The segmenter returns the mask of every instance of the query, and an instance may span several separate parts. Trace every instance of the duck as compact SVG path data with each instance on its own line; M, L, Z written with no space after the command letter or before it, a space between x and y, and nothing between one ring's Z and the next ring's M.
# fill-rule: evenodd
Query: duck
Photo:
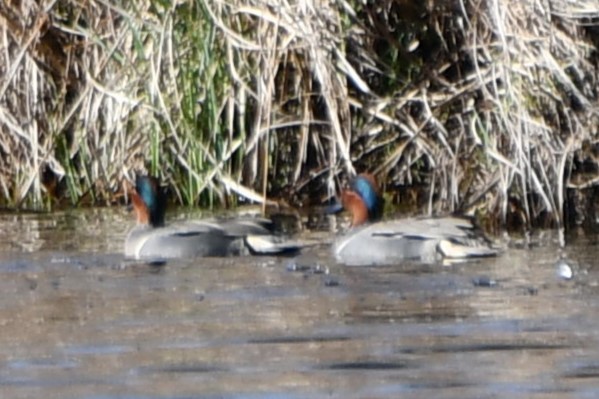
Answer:
M161 188L157 178L145 175L136 175L134 188L129 190L131 204L136 216L136 226L131 229L125 239L124 250L125 258L153 260L206 257L221 257L252 254L263 255L289 254L300 250L301 244L286 240L282 237L273 234L273 222L269 219L249 216L234 218L214 218L185 221L169 224L165 224L166 192Z
M491 241L481 233L470 219L456 216L440 217L415 217L382 221L383 200L373 175L361 174L351 180L348 188L342 192L340 202L330 207L329 214L344 210L351 214L351 228L347 233L336 239L333 245L333 253L338 262L352 266L392 264L404 261L412 261L431 263L448 260L463 260L471 258L498 256L499 250L493 246Z

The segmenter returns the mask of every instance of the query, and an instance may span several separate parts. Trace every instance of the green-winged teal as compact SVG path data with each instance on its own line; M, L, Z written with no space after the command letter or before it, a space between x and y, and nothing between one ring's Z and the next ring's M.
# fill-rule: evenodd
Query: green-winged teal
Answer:
M457 259L494 256L498 254L498 250L478 231L469 219L458 217L420 218L409 218L385 221L375 221L382 215L382 199L378 192L376 183L372 175L359 175L350 182L349 188L341 194L341 202L335 211L344 209L352 215L352 229L346 234L337 239L333 247L334 254L338 261L348 265L392 264L404 260L413 260L425 262L433 262L444 258Z
M137 176L134 191L130 192L131 201L137 217L137 224L129 233L125 242L125 257L139 259L158 259L204 257L210 256L217 257L252 253L261 254L276 254L295 251L301 248L299 244L283 240L271 232L272 223L269 219L251 217L220 219L214 218L181 222L165 225L165 196L156 179L148 176Z

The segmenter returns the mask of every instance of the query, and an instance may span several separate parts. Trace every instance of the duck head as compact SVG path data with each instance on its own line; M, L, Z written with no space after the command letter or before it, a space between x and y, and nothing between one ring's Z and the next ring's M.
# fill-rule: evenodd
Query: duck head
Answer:
M157 179L149 176L137 175L135 185L135 191L130 193L132 205L136 214L138 224L149 225L153 227L159 227L164 225L164 219L166 202L164 194L160 187Z
M383 200L379 192L377 184L373 175L367 174L360 174L350 181L348 189L344 190L341 195L341 204L331 208L332 212L336 212L343 209L349 212L352 216L352 226L357 226L365 223L369 221L379 220L382 215L383 205Z

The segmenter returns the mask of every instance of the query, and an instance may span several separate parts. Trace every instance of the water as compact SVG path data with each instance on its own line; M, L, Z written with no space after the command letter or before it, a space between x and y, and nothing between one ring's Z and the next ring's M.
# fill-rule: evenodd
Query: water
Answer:
M118 210L98 210L66 214L0 216L0 398L285 398L599 398L599 275L594 265L599 254L594 237L575 240L561 253L550 240L532 249L510 249L500 258L447 266L406 264L389 267L356 268L337 265L322 248L312 250L320 266L290 271L289 259L268 257L187 260L168 263L161 267L125 261L119 253L131 217ZM564 279L558 273L560 255L573 269L572 279Z

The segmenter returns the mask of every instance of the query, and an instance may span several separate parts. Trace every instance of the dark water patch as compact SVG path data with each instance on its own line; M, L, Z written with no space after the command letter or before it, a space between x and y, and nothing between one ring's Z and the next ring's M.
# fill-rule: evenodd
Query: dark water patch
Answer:
M553 333L562 331L565 334L567 334L581 328L589 328L588 324L593 324L596 322L583 319L578 315L565 312L561 316L557 315L553 317L536 320L514 320L510 323L512 327L511 331L518 331L524 333ZM584 343L572 335L568 339L573 345L578 346L582 345Z
M564 378L573 379L599 379L599 364L586 364L588 365L574 366L573 369L563 374Z
M476 287L485 287L487 288L498 287L498 281L488 276L477 276L472 279L472 284Z
M237 288L224 291L217 291L205 294L207 299L218 299L227 298L231 300L247 301L260 299L263 300L294 297L306 295L305 291L298 287L283 285L279 286L259 287L249 287Z
M136 350L134 347L122 345L110 345L94 344L96 345L72 346L68 347L64 349L64 352L69 355L76 355L80 356L85 355L108 355L121 354L133 352Z
M408 362L390 362L368 361L357 361L353 362L335 363L325 365L318 367L322 369L333 370L357 371L392 370L400 370L408 368L412 368L415 366Z
M70 255L66 253L58 252L38 252L33 255L19 254L10 254L0 259L0 272L15 273L31 271L35 272L46 271L65 271L74 269L81 270L108 268L117 268L123 263L123 257L119 254L84 254Z
M18 369L30 370L38 368L51 368L68 369L76 367L79 363L77 361L69 359L43 358L39 358L37 359L17 359L8 361L5 365L9 368L14 369L20 370Z
M246 396L245 394L241 395L207 395L203 394L185 395L176 395L166 394L162 395L156 394L147 394L141 395L121 393L115 394L97 394L85 395L79 399L238 399L248 399L255 398L266 399L271 398L287 399L285 398L294 399L299 397L286 395L278 396L272 396L252 395Z
M37 264L29 260L21 259L14 259L12 260L6 260L0 261L0 271L5 272L22 272L32 268Z
M175 396L167 394L163 395L143 395L125 394L103 395L86 395L80 399L310 399L301 395L296 395L280 392L282 393L263 393L253 394L249 393L221 395L207 395L201 394L193 395Z
M33 388L47 388L45 389L55 388L85 386L95 387L102 386L122 385L124 384L113 379L108 379L90 378L78 376L76 378L70 377L39 377L41 376L21 377L9 378L4 378L0 377L0 387L12 387ZM42 397L52 397L49 395L45 395Z
M436 390L444 390L465 388L469 388L478 386L478 384L473 382L462 381L448 380L443 380L441 381L430 381L408 382L402 385L402 389L406 391Z
M246 343L253 344L292 344L315 343L340 342L348 341L352 339L351 337L347 336L287 336L283 337L270 337L249 339Z
M347 322L351 324L357 323L372 324L384 324L389 323L393 324L414 323L420 324L431 323L453 322L466 319L472 315L468 310L452 309L440 310L436 309L432 309L425 311L415 311L414 309L398 308L380 308L378 309L359 310L346 314Z
M212 365L212 364L199 364L175 364L160 366L155 366L141 367L134 372L137 374L170 373L195 373L199 374L210 373L218 373L231 371L225 367Z
M447 345L415 348L401 348L397 353L411 354L434 353L456 353L479 352L504 351L546 350L572 349L572 346L560 344L538 343L485 343L481 344L469 344Z

